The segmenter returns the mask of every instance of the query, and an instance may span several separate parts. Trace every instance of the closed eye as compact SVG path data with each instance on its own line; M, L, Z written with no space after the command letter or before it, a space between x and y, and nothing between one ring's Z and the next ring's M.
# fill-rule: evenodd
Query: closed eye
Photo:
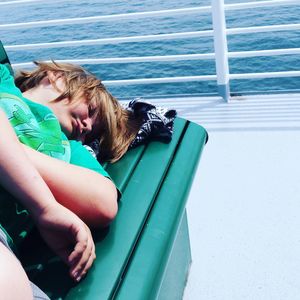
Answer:
M96 107L94 107L91 105L89 105L88 110L89 117L91 118L95 115L96 111Z

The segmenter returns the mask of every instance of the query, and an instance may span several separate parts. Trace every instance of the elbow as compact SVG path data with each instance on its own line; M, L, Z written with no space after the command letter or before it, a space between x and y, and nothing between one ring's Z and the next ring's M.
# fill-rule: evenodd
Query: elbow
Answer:
M110 198L109 200L109 204L104 210L100 210L99 208L98 214L97 221L94 227L99 228L104 228L109 226L113 221L116 217L118 210L117 194L116 192L115 196Z
M96 201L96 205L93 208L93 212L91 217L92 217L87 223L91 227L95 229L104 228L109 226L115 218L117 214L118 210L118 195L117 190L113 183L112 183L110 188L109 188L105 191L105 195L102 194L97 196L98 195L95 196L99 198L97 199L102 199L102 201Z

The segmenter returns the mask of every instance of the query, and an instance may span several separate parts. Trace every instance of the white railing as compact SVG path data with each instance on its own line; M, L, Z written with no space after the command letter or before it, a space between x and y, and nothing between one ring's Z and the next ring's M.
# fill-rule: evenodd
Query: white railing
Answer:
M6 50L16 51L21 50L97 45L126 43L130 42L155 41L214 36L215 53L192 54L136 57L111 58L99 59L100 58L88 59L64 60L64 61L82 64L130 63L145 62L192 60L201 60L214 59L216 62L216 75L191 76L121 80L106 81L105 83L111 85L147 84L158 83L167 83L195 81L217 80L219 92L224 99L228 100L230 96L229 85L230 79L270 78L279 77L291 77L300 76L300 71L271 72L259 73L229 74L228 61L229 58L240 58L260 56L266 56L289 55L300 54L300 48L251 51L227 52L227 36L230 35L280 31L296 30L300 30L300 24L292 24L235 28L226 29L225 11L284 5L299 5L299 0L278 0L254 2L224 5L224 0L212 0L212 6L155 11L90 17L52 20L10 24L0 24L0 30L10 30L40 27L44 27L97 22L104 22L146 18L173 16L192 14L208 13L212 13L213 25L213 30L209 30L178 33L123 37L69 41L20 45L5 45ZM44 0L14 0L16 1L1 2L0 7L7 6L42 3ZM30 66L33 63L19 63L12 66L18 68Z
M44 2L45 4L45 0L14 0L10 1L0 2L0 8L2 7L9 6L9 7L22 4L22 5L27 4L31 4L42 3ZM52 3L57 2L61 2L61 0L51 0ZM75 1L73 0L64 0L64 2L69 1Z
M42 21L30 22L11 24L4 24L0 25L0 29L17 29L21 28L23 29L27 28L42 27L56 26L61 25L93 23L98 22L113 21L128 20L155 17L159 17L174 16L190 14L197 14L201 13L210 12L211 8L209 5L205 7L195 8L190 8L167 10L156 11L146 12L132 13L122 14L118 14L102 16L86 17L78 18L62 19Z

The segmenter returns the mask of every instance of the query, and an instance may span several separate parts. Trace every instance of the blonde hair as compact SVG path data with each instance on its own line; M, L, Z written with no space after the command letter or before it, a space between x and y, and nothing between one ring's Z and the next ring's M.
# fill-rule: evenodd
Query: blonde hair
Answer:
M80 66L66 63L58 63L54 61L50 62L34 62L38 67L32 71L20 71L15 78L15 83L23 93L24 92L39 85L44 78L51 72L58 75L64 80L65 86L65 91L60 91L62 94L53 101L58 101L67 98L73 101L77 99L81 96L85 96L89 105L95 107L96 120L97 128L99 129L98 136L95 136L93 131L88 137L89 141L93 138L99 139L100 144L99 153L99 157L101 161L107 161L114 162L120 159L128 149L129 146L136 136L140 126L140 120L133 113L122 108L117 99L110 94L100 80ZM52 83L55 88L55 82Z

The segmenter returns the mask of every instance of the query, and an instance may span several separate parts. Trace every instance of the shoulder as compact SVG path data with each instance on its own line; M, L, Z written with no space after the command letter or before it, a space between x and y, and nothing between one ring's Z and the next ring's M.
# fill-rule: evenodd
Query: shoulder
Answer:
M31 112L29 107L28 106L23 100L22 98L17 96L16 94L12 94L5 91L4 92L0 90L0 107L6 114L8 118L16 117L18 115L26 115Z

